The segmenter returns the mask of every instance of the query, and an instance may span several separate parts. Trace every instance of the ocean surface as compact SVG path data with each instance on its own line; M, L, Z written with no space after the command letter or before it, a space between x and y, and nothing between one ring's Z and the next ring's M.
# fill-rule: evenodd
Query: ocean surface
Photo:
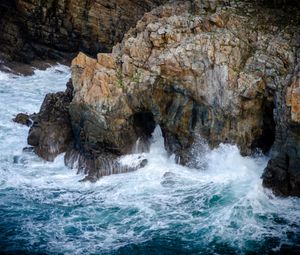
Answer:
M12 119L18 112L37 113L46 93L63 91L71 73L67 67L59 65L43 71L36 71L33 76L22 77L0 72L0 254L170 254L297 254L300 250L300 199L274 197L270 191L262 188L260 177L269 158L261 155L254 157L242 157L237 147L232 145L220 145L218 149L210 150L200 138L193 147L194 157L199 169L192 169L175 164L174 157L168 157L163 145L163 140L159 126L154 131L150 152L141 155L148 159L148 165L135 172L105 177L93 184L79 182L84 176L64 166L62 154L52 163L46 162L29 152L23 152L22 148L27 146L28 127L14 123ZM128 164L135 163L137 155L133 154L121 158Z

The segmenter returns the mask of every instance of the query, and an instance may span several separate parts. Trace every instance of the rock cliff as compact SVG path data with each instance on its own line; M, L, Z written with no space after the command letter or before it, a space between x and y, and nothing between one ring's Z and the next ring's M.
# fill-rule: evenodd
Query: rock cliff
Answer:
M299 9L291 8L287 10L273 9L258 6L251 1L224 1L195 0L191 1L173 1L157 8L143 17L125 36L122 42L116 45L110 53L99 53L95 59L81 53L72 61L72 82L74 87L73 98L69 109L74 137L73 148L69 149L66 155L66 162L70 165L79 157L79 167L85 170L89 179L94 180L102 176L116 172L114 163L116 158L123 154L130 153L137 139L141 139L146 145L155 126L159 124L162 129L167 150L171 153L175 153L180 163L196 166L190 151L191 146L199 135L207 139L212 148L223 142L237 144L244 155L249 155L258 148L264 152L271 151L271 159L263 176L263 184L281 195L300 195L300 80L299 76L300 44Z
M0 53L0 58L9 61L13 60L17 61L28 62L38 59L52 59L59 60L70 59L80 50L86 53L93 55L100 51L110 51L113 45L121 40L124 34L130 27L135 25L136 21L146 12L151 10L156 6L164 2L164 0L113 0L109 1L103 0L2 0L0 3L0 28L1 26L0 41L1 46Z
M264 186L274 187L276 193L299 195L299 161L300 157L299 136L299 80L298 76L299 50L299 13L288 20L285 12L266 8L261 9L248 2L204 1L178 1L162 6L147 14L139 21L136 27L127 33L122 43L115 46L111 54L98 54L97 60L80 53L72 62L72 78L74 86L74 98L70 107L70 112L78 149L96 159L104 149L112 154L120 155L129 152L139 136L148 137L155 122L162 127L167 148L179 157L182 164L192 164L192 159L188 153L197 133L207 139L212 147L224 142L237 144L244 155L249 155L256 147L266 152L270 149L274 142L272 158L264 175ZM142 117L144 121L136 121Z

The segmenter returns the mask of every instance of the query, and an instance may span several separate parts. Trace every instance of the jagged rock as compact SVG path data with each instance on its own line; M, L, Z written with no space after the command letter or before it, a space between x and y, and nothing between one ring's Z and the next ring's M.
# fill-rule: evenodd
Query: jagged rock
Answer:
M79 173L83 173L87 175L82 181L88 181L93 182L97 181L101 177L113 174L117 174L131 172L147 166L148 160L141 156L138 153L133 161L130 157L130 163L126 162L126 157L119 157L112 153L103 151L101 154L98 151L98 155L94 153L93 155L85 153L80 152L80 150L76 150L74 147L70 146L67 151L65 155L65 163L68 167L77 169Z
M273 148L274 151L271 159L263 175L263 185L266 187L272 188L274 192L279 195L289 195L300 196L300 117L300 102L299 98L300 80L300 51L299 48L297 53L298 57L298 63L292 82L285 90L286 92L285 97L279 97L282 109L281 115L277 115L278 121L276 136L276 139Z
M28 114L20 113L19 114L18 113L14 119L13 117L13 121L20 124L28 126L28 127L32 125L32 121L30 116Z
M25 152L29 153L34 152L34 147L24 147L22 151Z
M165 0L74 0L65 1L49 0L44 1L36 0L0 0L0 28L1 26L0 41L1 46L0 53L0 58L25 62L29 62L35 59L53 59L60 60L70 59L80 50L93 55L100 51L109 51L114 44L122 39L125 32L146 12L164 2Z
M300 163L299 156L294 154L296 152L291 150L293 146L285 148L289 151L282 151L269 162L267 167L263 175L263 183L265 187L272 188L273 192L278 195L289 195L300 196L300 173L299 169Z
M57 155L61 153L66 151L68 147L73 140L73 134L70 121L69 112L69 105L72 99L72 85L70 81L65 92L60 92L47 94L40 109L40 110L35 119L34 122L29 131L28 138L28 144L34 147L34 151L41 157L49 161L53 161Z
M267 152L275 141L274 149L291 150L289 162L297 162L300 156L298 144L299 129L292 127L299 117L298 112L299 96L295 73L299 59L299 12L295 8L292 16L284 11L258 7L250 1L175 1L158 8L144 15L135 28L129 31L122 42L115 46L111 54L98 54L97 60L80 53L72 62L72 79L74 87L74 97L70 106L70 114L75 137L75 143L82 153L92 155L96 158L104 151L117 155L121 155L129 152L140 135L149 136L151 129L143 133L147 128L159 124L163 131L167 148L178 155L181 163L186 163L191 159L188 150L198 134L207 139L212 147L224 142L237 144L244 155L250 154L257 146ZM285 104L286 92L290 85L289 96L291 107ZM138 115L145 117L142 123L134 122ZM294 173L299 171L297 165L293 164ZM287 194L295 194L290 190ZM291 178L298 178L296 174Z

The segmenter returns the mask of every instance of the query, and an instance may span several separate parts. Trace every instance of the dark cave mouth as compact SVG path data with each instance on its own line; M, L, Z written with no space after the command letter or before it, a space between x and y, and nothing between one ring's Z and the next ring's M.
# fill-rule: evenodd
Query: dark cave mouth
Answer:
M157 124L155 122L153 113L150 111L140 111L142 112L138 112L133 115L133 123L134 129L138 137L140 137L147 140L151 138L152 136L152 134Z
M262 153L267 154L271 149L273 145L275 140L276 124L274 118L274 112L275 106L273 101L265 100L267 101L263 104L262 113L262 133L252 142L251 146L251 150L254 151L260 150ZM149 142L151 141L152 135L158 123L155 120L154 114L150 111L146 110L137 112L132 115L132 124L137 137L149 147ZM165 142L167 142L167 145L171 143L172 144L174 143L174 139L170 139L173 141L166 141L168 133L161 126ZM173 149L171 149L176 151L179 148ZM178 147L174 145L170 147Z
M262 133L257 139L252 142L251 149L253 150L257 149L261 150L265 155L269 152L273 145L275 140L276 124L274 118L274 112L275 106L273 101L268 101L264 104L263 109L263 117L262 115L263 120L262 129Z
M139 139L138 152L149 152L150 147L152 139L152 135L157 125L160 125L161 130L164 141L164 147L169 155L174 154L176 155L181 149L181 145L177 136L169 131L164 125L155 121L154 114L150 111L143 111L135 113L132 117L133 117L133 123L134 129L136 134Z

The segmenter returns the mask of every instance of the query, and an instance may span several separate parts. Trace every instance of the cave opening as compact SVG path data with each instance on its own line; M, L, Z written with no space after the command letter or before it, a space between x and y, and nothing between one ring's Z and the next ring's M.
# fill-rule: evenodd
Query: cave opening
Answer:
M273 101L269 101L267 99L263 107L262 111L263 117L262 115L263 120L262 129L262 133L259 138L255 140L252 144L252 149L258 148L265 154L269 152L275 140L275 134L276 124L274 120L274 110L275 106Z
M138 139L136 142L134 149L134 153L137 153L148 152L150 148L150 146L152 134L156 126L156 122L155 122L153 113L149 111L140 111L142 112L138 112L133 115L133 124L134 130Z
M138 137L140 137L144 139L149 139L151 136L156 126L156 122L155 122L153 113L149 111L140 111L142 112L138 112L133 115L133 125L136 133Z

